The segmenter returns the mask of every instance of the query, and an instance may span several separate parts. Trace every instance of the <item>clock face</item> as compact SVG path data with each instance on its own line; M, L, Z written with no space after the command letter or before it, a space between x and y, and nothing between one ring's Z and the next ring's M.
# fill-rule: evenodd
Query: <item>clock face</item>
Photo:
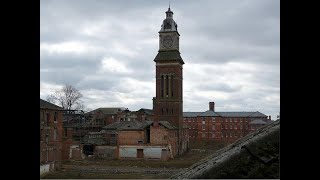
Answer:
M172 37L167 35L167 37L166 35L163 39L163 44L165 48L169 48L172 47L173 43L173 41Z

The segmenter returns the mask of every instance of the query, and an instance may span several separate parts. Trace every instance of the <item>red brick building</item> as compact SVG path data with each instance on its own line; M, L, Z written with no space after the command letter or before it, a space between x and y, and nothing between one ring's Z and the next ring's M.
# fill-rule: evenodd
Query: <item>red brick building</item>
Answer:
M120 122L117 122L104 127L101 133L105 142L105 145L111 145L109 146L105 146L104 149L109 149L108 151L105 151L110 153L110 149L114 149L114 153L108 156L115 157L120 159L125 158L157 159L166 160L174 157L177 155L178 141L178 133L177 128L166 121L159 121L157 126L154 126L154 122L150 121L124 121ZM102 148L100 146L100 153Z
M135 112L136 116L136 120L141 122L144 121L153 121L154 113L153 115L153 111L152 109L148 109L143 108L139 109L139 110Z
M231 143L242 137L271 122L271 118L257 111L255 112L216 112L214 108L214 102L209 102L209 110L204 112L183 112L183 120L184 124L188 126L189 130L190 141L223 142Z
M154 60L156 64L156 97L153 98L154 124L154 128L158 128L158 122L162 121L166 121L178 128L177 132L178 136L178 146L177 151L179 155L183 154L186 150L188 145L188 138L184 136L184 132L188 130L183 126L183 85L183 67L184 61L180 55L179 48L179 38L180 34L178 32L176 23L173 19L173 13L170 8L166 12L166 19L164 19L159 32L159 49L157 54Z
M40 164L50 162L58 161L66 159L69 159L69 153L70 145L72 142L72 129L64 131L62 124L62 115L63 109L60 107L46 101L40 99Z

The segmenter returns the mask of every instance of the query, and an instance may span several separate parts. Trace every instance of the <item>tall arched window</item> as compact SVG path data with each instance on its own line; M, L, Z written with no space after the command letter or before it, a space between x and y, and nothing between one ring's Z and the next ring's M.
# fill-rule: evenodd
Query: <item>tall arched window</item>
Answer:
M173 97L173 88L174 90L173 81L173 75L171 75L171 83L170 81L171 85L171 97Z
M165 92L167 98L169 94L169 79L167 74L166 76L166 83L165 81L166 85L166 94Z
M161 75L161 78L160 82L161 80L160 85L161 96L163 99L164 93L164 86L163 88L164 84L164 79L163 75Z

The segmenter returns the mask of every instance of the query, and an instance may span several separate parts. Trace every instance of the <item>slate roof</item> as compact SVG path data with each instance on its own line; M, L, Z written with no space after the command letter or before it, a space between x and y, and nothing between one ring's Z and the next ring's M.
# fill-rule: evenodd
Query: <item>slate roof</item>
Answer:
M61 107L46 101L41 99L40 97L40 108L47 109L62 110L64 109Z
M183 117L196 117L203 112L183 112Z
M206 117L210 116L208 117L214 117L221 116L215 112L211 110L208 110L198 115L199 116L204 117L202 116Z
M174 51L159 51L157 55L154 60L156 62L166 62L166 61L168 62L177 61L182 64L184 64L184 62L181 56L180 57L180 52L176 50L172 50Z
M103 128L103 129L108 130L141 130L150 125L154 122L150 121L145 121L141 122L137 121L122 121L120 122L115 122L104 127Z
M223 117L265 117L267 116L263 114L257 111L258 112L216 112L219 114Z
M249 115L249 117L268 117L266 115L258 111L255 112Z
M254 120L248 124L264 124L262 125L268 124L266 122L260 119L255 119L257 120Z
M207 110L209 111L201 112L183 112L183 117L189 117L206 116L213 116L230 117L267 117L266 115L258 111L254 112L214 112L211 110Z
M142 111L149 115L153 115L154 114L152 109L148 109L142 108L139 110L137 111Z

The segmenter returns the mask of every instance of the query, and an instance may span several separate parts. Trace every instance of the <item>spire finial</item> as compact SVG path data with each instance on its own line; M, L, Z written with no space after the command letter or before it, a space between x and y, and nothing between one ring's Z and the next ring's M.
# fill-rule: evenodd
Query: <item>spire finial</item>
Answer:
M169 11L170 9L170 0L169 2Z

